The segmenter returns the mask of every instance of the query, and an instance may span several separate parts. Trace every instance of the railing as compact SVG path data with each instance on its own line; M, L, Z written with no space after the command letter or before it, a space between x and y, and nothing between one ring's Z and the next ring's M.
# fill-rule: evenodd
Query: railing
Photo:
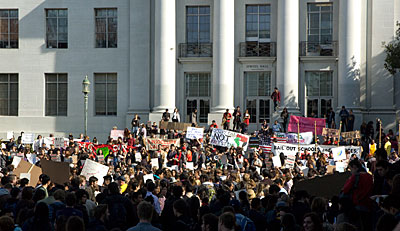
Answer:
M179 57L212 57L212 52L213 48L211 43L182 43L180 44L179 45Z
M300 56L328 56L337 57L338 55L338 42L336 41L328 42L324 43L312 42L301 41L303 42L300 42Z
M276 43L274 42L267 42L263 43L257 42L244 42L240 43L240 57L275 57L276 55Z

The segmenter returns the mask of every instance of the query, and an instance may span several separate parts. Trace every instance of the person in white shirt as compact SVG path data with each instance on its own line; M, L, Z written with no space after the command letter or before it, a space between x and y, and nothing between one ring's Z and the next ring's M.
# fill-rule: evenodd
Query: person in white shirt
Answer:
M172 117L172 121L175 122L180 122L180 117L179 110L176 108L175 107Z

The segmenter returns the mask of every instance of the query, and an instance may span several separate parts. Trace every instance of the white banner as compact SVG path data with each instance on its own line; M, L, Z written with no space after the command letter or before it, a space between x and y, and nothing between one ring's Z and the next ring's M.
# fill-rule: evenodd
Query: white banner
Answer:
M82 170L81 175L85 176L88 181L91 176L95 176L98 180L98 185L101 186L103 185L103 181L104 181L103 177L107 175L109 168L109 167L98 163L89 159L86 159L85 164Z
M311 143L313 140L313 133L311 132L303 132L305 133L300 133L300 139L298 139L298 134L296 133L288 133L286 134L288 139L287 143L298 144L300 140L300 144L311 144Z
M299 145L294 144L278 143L273 143L271 152L272 151L274 155L278 155L283 152L285 156L290 155L288 154L295 155L298 151L299 153L298 147ZM335 148L337 148L337 146L333 145L320 145L316 146L312 144L313 145L300 145L300 149L300 153L304 153L305 149L306 150L311 154L314 152L322 151L321 152L327 155ZM359 146L339 146L350 152L350 156L352 154L356 154L359 159L361 156L361 147Z
M188 127L187 129L186 138L189 139L202 139L204 135L204 128Z
M35 137L35 134L33 133L23 133L22 135L21 142L24 144L33 144L33 143L35 139L34 135Z
M214 145L225 147L229 147L227 148L233 147L237 148L238 147L242 147L244 151L246 151L249 143L249 137L250 136L226 130L213 128L212 132L210 142L213 146Z

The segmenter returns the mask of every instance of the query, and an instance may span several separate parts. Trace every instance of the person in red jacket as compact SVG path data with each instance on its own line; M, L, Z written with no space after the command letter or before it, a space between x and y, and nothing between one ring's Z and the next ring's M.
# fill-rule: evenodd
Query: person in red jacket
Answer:
M353 205L357 211L360 217L363 229L361 230L373 230L369 228L372 227L371 218L372 217L371 213L373 206L373 202L371 198L372 194L373 186L373 178L363 167L358 159L355 159L350 161L348 165L350 169L352 174L350 178L346 182L341 192L345 195L349 195L353 203Z
M277 87L276 88L275 86L274 91L271 96L272 101L273 99L274 105L274 111L276 111L276 108L280 106L279 105L281 101L280 93Z

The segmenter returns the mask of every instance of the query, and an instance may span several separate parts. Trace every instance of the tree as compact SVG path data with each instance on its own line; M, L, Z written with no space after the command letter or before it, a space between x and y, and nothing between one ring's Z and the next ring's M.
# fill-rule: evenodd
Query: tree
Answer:
M392 41L386 45L385 46L385 51L387 55L385 61L384 66L392 75L396 74L396 69L400 68L400 27L396 30L396 35L393 41Z

